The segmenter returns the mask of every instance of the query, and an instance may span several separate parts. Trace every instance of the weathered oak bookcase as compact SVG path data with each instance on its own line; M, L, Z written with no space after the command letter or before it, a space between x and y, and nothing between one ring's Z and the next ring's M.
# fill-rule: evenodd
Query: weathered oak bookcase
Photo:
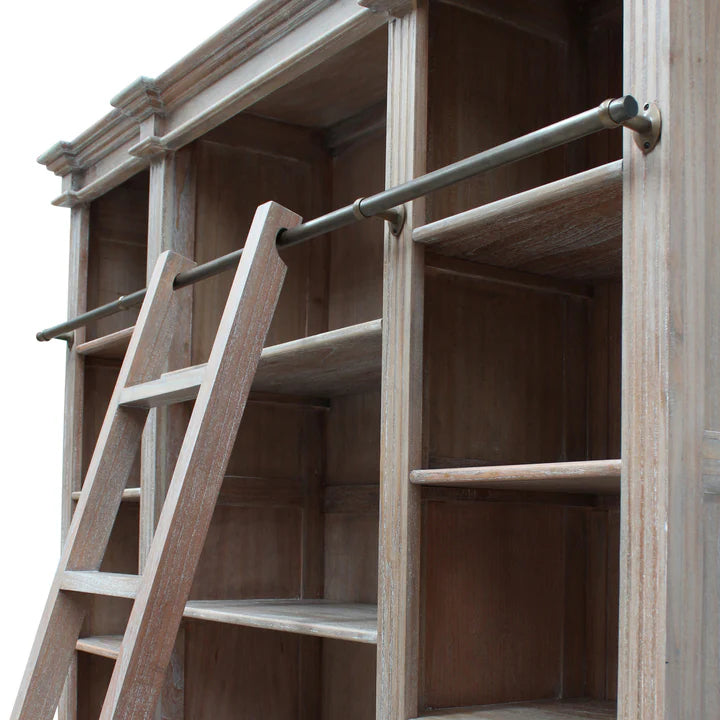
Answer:
M193 583L158 711L165 720L339 720L619 718L623 720L717 720L720 716L720 228L718 122L720 115L720 10L716 0L417 0L263 0L156 79L141 78L111 100L115 109L73 142L56 144L40 161L63 179L58 205L71 208L70 317L144 286L161 252L170 248L201 263L240 248L257 205L272 199L308 219L626 93L662 108L662 140L644 155L628 130L603 132L410 202L407 223L396 238L375 218L281 252L289 270ZM132 308L74 331L67 358L63 523L66 532L138 310ZM141 574L192 402L152 410L101 570ZM61 720L96 720L133 600L93 596L61 704ZM206 362L231 278L223 274L193 286L167 371Z

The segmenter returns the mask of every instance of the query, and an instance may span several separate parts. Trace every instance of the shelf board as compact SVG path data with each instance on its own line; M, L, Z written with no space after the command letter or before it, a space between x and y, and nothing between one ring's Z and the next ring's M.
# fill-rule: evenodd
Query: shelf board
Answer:
M329 397L361 391L377 385L380 379L381 359L381 320L378 319L265 348L262 353L252 388L254 392ZM207 365L202 364L163 374L159 379L125 388L120 399L123 405L148 408L195 399Z
M620 493L621 459L606 460L472 467L416 470L411 472L410 477L411 482L423 485L518 490L532 490L556 492L573 492L607 494Z
M141 489L138 487L134 487L132 488L127 488L123 490L122 497L122 502L140 502L141 493ZM72 491L71 496L72 500L77 501L79 500L81 495L81 491Z
M184 614L185 618L275 630L293 633L373 644L377 642L377 609L376 605L332 602L323 600L291 599L254 599L250 600L196 600L187 602Z
M105 636L94 636L78 639L76 645L76 650L112 659L116 659L118 656L122 639L121 635L109 635Z
M414 240L425 245L434 252L490 265L545 275L582 280L620 277L622 245L622 160L598 167L417 228L413 233Z
M122 359L128 346L134 327L132 326L101 337L79 344L76 349L77 354L108 359Z
M433 711L423 716L417 720L614 720L617 715L615 701L573 700L563 700L522 703L517 703L478 707L455 708Z

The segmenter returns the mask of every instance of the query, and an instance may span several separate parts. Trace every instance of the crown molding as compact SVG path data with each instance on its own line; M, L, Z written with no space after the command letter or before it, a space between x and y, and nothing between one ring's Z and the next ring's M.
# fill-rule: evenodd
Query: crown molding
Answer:
M312 54L318 57L324 52L335 52L342 45L380 25L384 21L354 0L260 0L157 78L140 77L111 99L113 110L70 142L59 142L38 158L38 162L63 178L63 193L54 203L64 206L89 201L91 193L122 176L126 167L144 164L190 141L192 132L202 126L205 132L224 120L239 95L250 97L255 90L253 79L234 78L258 58L259 65L262 82L269 86L290 74L289 56L295 53L294 67L305 65ZM303 37L301 26L309 22L307 37ZM283 46L286 36L297 38ZM67 183L69 173L74 181Z
M68 142L60 141L50 148L37 159L39 163L44 165L57 176L64 176L74 171L81 169L78 159L76 150L73 144Z
M141 122L153 115L164 116L164 104L154 80L143 76L139 78L111 99L111 105L119 110L123 115L136 121Z

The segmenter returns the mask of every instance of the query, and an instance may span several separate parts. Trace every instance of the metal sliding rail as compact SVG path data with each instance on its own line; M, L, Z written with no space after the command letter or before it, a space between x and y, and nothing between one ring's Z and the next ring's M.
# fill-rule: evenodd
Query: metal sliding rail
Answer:
M629 95L617 99L607 100L597 107L558 122L373 195L358 199L354 203L292 228L280 231L277 240L278 247L288 247L347 226L364 219L379 216L387 220L396 233L400 230L404 221L404 203L482 173L526 158L606 129L627 126L643 137L654 136L655 142L659 133L659 117L639 113L638 103L633 96ZM47 341L53 338L72 339L67 333L90 322L142 303L147 290L142 289L91 310L65 322L38 332L36 336L39 341ZM237 265L242 253L240 249L179 274L174 281L174 288L181 288L218 274ZM653 149L646 141L642 148L647 151Z

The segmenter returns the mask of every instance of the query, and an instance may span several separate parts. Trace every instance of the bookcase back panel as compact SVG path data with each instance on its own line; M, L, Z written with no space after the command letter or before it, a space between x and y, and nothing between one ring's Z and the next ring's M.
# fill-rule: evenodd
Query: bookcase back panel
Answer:
M190 622L186 624L185 718L212 718L216 720L255 720L261 718L271 720L293 720L299 717L299 636L286 633L232 626L209 622Z
M145 287L146 283L146 266L149 192L149 172L143 171L90 204L90 230L88 256L87 300L89 308L93 308ZM138 308L132 308L87 324L86 334L88 339L96 338L133 325L138 313Z
M587 303L581 299L485 282L444 273L427 279L425 312L426 418L430 466L442 467L578 460L586 458L587 357Z

